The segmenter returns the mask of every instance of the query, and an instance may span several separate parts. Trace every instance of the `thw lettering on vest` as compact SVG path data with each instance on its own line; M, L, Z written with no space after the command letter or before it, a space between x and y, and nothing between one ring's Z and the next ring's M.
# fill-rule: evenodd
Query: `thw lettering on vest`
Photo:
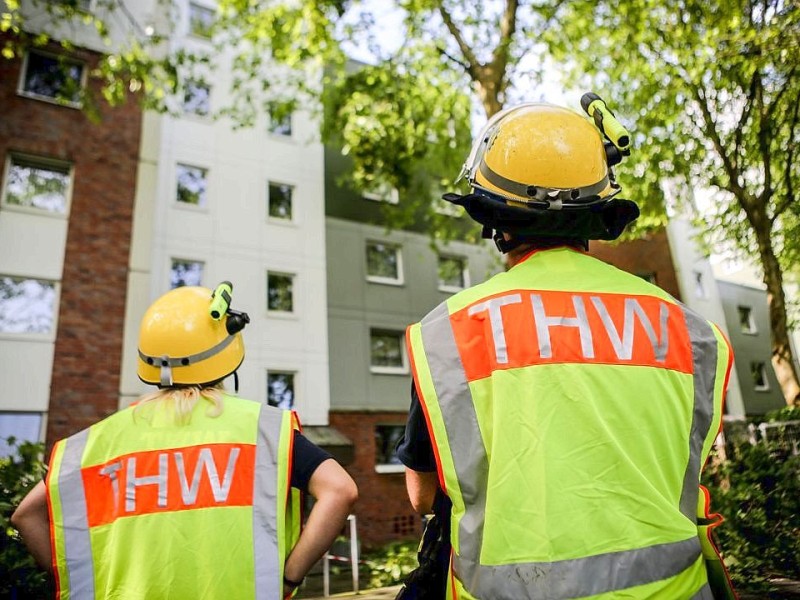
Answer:
M692 373L693 365L688 332L682 310L678 305L653 296L524 290L515 290L484 299L452 314L451 322L468 380L472 381L486 377L496 370L554 363L589 363L652 366Z
M246 506L252 504L255 446L246 444L211 444L142 452L121 456L103 464L83 468L81 472L86 496L89 527L105 524L123 517L170 511L189 510L222 506Z

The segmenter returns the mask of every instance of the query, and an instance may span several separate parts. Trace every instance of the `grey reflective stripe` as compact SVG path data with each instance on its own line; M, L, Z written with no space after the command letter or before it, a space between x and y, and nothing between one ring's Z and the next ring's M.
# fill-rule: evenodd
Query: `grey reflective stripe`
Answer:
M601 180L594 184L586 186L568 189L556 188L551 188L539 185L516 182L506 178L492 170L483 159L479 166L480 173L493 185L507 192L523 198L540 201L562 199L567 204L580 200L593 199L609 186L608 176L604 176ZM535 190L533 196L528 192ZM578 192L573 198L572 192Z
M690 600L715 600L711 588L707 582Z
M87 507L81 472L81 461L90 429L86 429L64 440L65 446L58 476L58 490L61 505L66 569L68 573L68 583L69 597L75 600L90 599L95 598L93 563L87 513Z
M278 465L283 416L283 411L262 404L259 415L253 497L253 547L255 582L255 596L257 600L280 600L282 590L282 579L280 575L280 562L278 554L278 511Z
M137 349L140 358L149 365L156 367L166 366L171 367L176 367L187 366L209 358L224 350L235 339L236 335L229 335L212 347L204 351L184 357L154 356L148 355Z
M711 426L715 401L714 394L718 355L718 343L712 327L707 321L692 311L684 307L684 315L692 346L694 400L691 430L689 441L690 445L689 458L684 477L684 482L680 502L680 511L694 523L697 518L697 503L699 488L703 444Z
M481 437L478 420L471 397L464 368L461 363L446 304L441 304L421 321L421 337L429 363L451 450L461 493L467 510L459 523L459 552L466 556L479 556L482 544L488 470L488 460L483 443L476 443Z
M462 583L466 583L461 573L474 573L473 582L465 586L471 594L479 598L511 598L518 600L545 598L555 600L592 596L655 582L677 575L695 563L701 555L700 543L696 536L683 541L646 547L634 550L609 553L576 559L553 562L519 563L497 566L480 566L459 555L454 555L454 569Z
M458 552L454 558L455 569L459 579L468 591L478 597L527 598L531 597L566 598L623 589L676 576L692 564L702 555L697 537L679 542L553 563L531 563L494 566L480 565L488 473L488 461L480 432L478 418L454 335L447 305L441 304L424 318L420 325L420 335L441 412L455 470L466 510L458 525ZM687 311L687 323L692 342L695 376L694 414L690 439L690 456L681 497L681 511L692 502L690 519L694 522L699 479L700 456L713 411L713 394L717 352L716 340L710 325Z

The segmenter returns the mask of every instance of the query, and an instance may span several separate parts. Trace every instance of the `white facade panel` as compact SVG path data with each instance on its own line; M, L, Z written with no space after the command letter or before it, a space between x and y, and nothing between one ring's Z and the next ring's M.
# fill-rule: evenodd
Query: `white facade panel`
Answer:
M54 351L54 343L50 341L36 340L24 341L5 339L0 339L0 376L3 380L3 393L0 399L0 411L15 411L46 412L48 408Z

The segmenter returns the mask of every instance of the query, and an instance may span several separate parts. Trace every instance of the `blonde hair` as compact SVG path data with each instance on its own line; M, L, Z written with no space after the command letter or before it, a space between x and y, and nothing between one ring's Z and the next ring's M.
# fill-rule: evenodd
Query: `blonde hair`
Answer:
M207 401L210 405L206 411L206 415L213 418L220 416L224 409L224 397L226 393L221 383L205 387L198 386L174 387L161 389L141 396L134 407L134 418L140 416L147 420L152 420L153 412L158 408L169 411L174 424L184 425L190 422L195 407L201 399Z

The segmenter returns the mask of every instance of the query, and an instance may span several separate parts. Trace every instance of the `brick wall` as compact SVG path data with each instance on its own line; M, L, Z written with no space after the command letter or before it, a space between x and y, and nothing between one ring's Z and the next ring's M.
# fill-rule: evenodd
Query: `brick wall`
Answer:
M73 187L63 270L47 431L48 445L101 419L117 410L130 241L141 125L141 111L134 100L114 110L100 102L97 107L99 121L90 120L82 111L20 96L16 92L22 61L0 60L0 107L0 156L4 160L9 150L68 161L74 166ZM92 68L99 55L84 51L75 55ZM96 86L90 83L90 90L97 92Z
M680 300L680 293L676 273L669 246L666 230L661 230L642 239L612 245L608 243L597 241L590 241L590 254L623 270L638 275L654 273L657 285L675 297Z
M376 446L374 437L375 425L397 424L404 425L407 417L406 413L387 412L383 413L365 412L330 412L330 424L353 441L355 450L354 462L346 467L359 488L359 499L355 509L359 537L364 548L370 548L401 539L419 539L422 531L421 519L413 510L407 496L404 473L380 474L375 471Z

